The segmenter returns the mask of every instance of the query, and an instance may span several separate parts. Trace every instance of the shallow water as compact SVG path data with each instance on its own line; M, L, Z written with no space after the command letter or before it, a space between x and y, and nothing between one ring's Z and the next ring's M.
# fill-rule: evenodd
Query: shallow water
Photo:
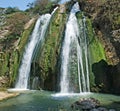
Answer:
M55 94L51 92L41 91L26 91L26 92L22 94L17 97L2 101L1 103L0 101L0 111L59 111L59 109L67 109L64 111L70 111L71 109L70 107L72 103L73 103L81 98L86 98L93 97L97 99L101 102L101 105L106 107L110 109L111 108L113 108L117 110L118 111L120 111L120 96L119 96L104 94L89 93L85 94L77 94L65 95Z

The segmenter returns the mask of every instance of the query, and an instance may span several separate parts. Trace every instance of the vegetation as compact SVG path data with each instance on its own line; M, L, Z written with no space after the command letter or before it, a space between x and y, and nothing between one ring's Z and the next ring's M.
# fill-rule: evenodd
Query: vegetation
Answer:
M11 14L7 16L6 21L6 25L9 26L9 33L8 37L11 37L9 38L13 37L17 38L20 37L24 29L24 25L27 23L30 18L29 17L26 13L21 12L18 12Z
M56 2L57 1L45 0L37 0L33 3L28 4L29 9L25 11L32 11L33 14L37 14L37 13L41 15L41 14L50 13L51 13L52 9L53 11L54 5Z
M28 13L20 11L14 11L12 8L10 12L8 12L7 13L8 8L5 12L6 12L4 15L5 17L4 22L5 20L5 24L0 27L0 31L4 34L2 40L1 38L0 41L0 46L1 50L0 55L0 76L2 76L6 80L4 84L2 84L1 88L4 87L13 87L16 79L17 78L18 70L24 49L25 45L27 42L28 38L31 33L34 26L34 24L35 20L32 24L30 28L24 29L25 24L30 20L30 17ZM8 33L5 33L4 35L5 30Z
M99 87L101 88L102 88L101 85L101 84L98 86L100 87L96 86L95 81L95 74L94 76L92 70L93 64L94 64L102 60L105 60L106 61L105 51L101 43L95 35L93 31L92 25L90 19L87 18L86 25L87 23L87 28L89 40L89 44L90 54L90 70L91 74L90 78L91 90L95 92L99 92L100 90ZM100 69L95 69L98 70Z
M4 77L7 78L5 83L2 85L5 87L13 86L14 85L17 74L18 69L21 60L25 45L27 42L29 38L28 38L32 31L34 26L34 23L27 29L24 28L25 24L29 21L32 16L37 14L41 15L46 13L50 13L52 12L56 2L55 2L48 0L36 0L35 2L28 5L29 7L30 8L25 11L27 12L20 11L18 8L14 7L8 7L3 14L0 13L0 35L1 33L0 40L0 76L4 78ZM98 63L102 60L106 62L106 58L104 48L108 47L107 51L106 52L108 51L108 56L110 56L111 58L112 53L111 49L115 48L115 51L116 55L112 57L114 60L116 56L120 57L120 53L119 44L120 44L119 39L120 18L119 11L119 0L85 0L78 0L80 4L82 9L87 17L86 21L87 29L87 35L89 39L89 43L88 45L91 53L90 57L91 61L90 62L91 68L94 63ZM52 17L51 22L47 31L45 43L37 57L38 57L35 62L37 62L39 66L39 74L44 80L46 84L45 85L46 89L50 88L48 84L52 79L56 79L55 75L58 65L61 47L63 36L65 25L67 18L66 14L64 13L59 13L59 9L55 14L53 18ZM97 31L101 31L102 35L100 39L105 39L106 39L105 44L102 44L97 35ZM97 70L101 78L101 73L105 76L104 71L102 73L103 66L99 66L102 68ZM98 87L93 90L97 90L96 91L100 90L99 87L101 87L105 84L100 83ZM92 74L91 81L90 79L92 85L94 85L94 77ZM107 38L110 41L113 46L112 48L109 43L106 46L107 42ZM67 7L68 3L65 7L67 12L72 7ZM96 32L92 29L92 25L91 20L93 20L93 24ZM77 14L77 18L82 18L82 14ZM119 71L116 73L115 71L114 75L120 75ZM0 7L0 12L5 9L1 8ZM113 30L115 35L116 36L112 36ZM51 82L51 86L56 85L52 83ZM93 71L90 68L91 72ZM102 38L102 36L106 37ZM119 60L117 60L118 64Z
M56 49L57 41L57 40L59 36L59 35L58 31L54 31L57 30L59 30L59 27L57 27L61 24L59 24L60 22L56 20L56 23L53 19L52 22L50 24L49 33L46 35L50 38L47 38L46 44L44 44L43 49L43 53L42 54L44 55L41 55L45 58L41 60L43 61L40 63L42 63L42 67L44 67L46 73L47 72L49 71L49 66L50 68L53 63L54 65L54 60L50 59L51 58L56 58L54 57L55 55L54 54ZM54 18L55 20L58 13L56 13ZM58 19L60 19L59 17Z
M61 44L62 42L62 37L63 33L66 20L66 14L60 14L59 9L54 13L54 14L49 25L46 35L46 39L44 45L43 43L43 47L42 47L40 52L42 53L38 53L37 57L35 61L38 63L41 70L40 74L39 74L42 80L47 81L45 82L46 86L46 89L50 90L54 90L52 88L56 85L52 83L57 80L51 80L51 79L55 79L56 73L55 73L57 69L56 67L59 59L58 59L60 55ZM48 86L50 83L51 85L48 88ZM53 82L50 82L51 81Z
M18 46L18 50L17 48L12 54L12 58L11 58L13 61L13 65L11 65L12 71L13 72L11 76L10 77L10 85L12 85L13 86L17 77L18 71L18 69L20 65L23 54L25 47L25 46L27 43L29 38L34 26L34 21L31 26L32 27L30 27L24 31L22 35L21 40Z
M5 14L11 14L16 12L20 12L20 10L16 7L8 7L7 9L6 7Z
M90 50L91 54L91 59L93 64L94 63L100 61L102 59L106 60L105 53L104 49L102 45L98 39L99 38L95 37L94 33L90 19L87 19L86 23L87 25L88 34L89 40L89 45L91 52Z
M100 41L97 37L98 36L95 36L91 20L88 18L86 18L86 32L88 39L88 47L90 55L89 59L90 65L90 70L89 68L90 72L90 83L92 91L95 90L93 91L97 91L101 90L97 87L96 88L95 81L95 76L93 74L92 70L92 66L93 64L98 62L102 60L106 60L105 52L103 47ZM79 19L83 19L83 14L85 13L77 13L77 18ZM98 70L97 68L96 70Z

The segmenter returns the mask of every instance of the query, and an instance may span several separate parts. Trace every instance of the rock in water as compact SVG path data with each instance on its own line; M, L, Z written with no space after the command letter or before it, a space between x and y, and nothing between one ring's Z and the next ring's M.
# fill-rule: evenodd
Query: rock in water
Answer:
M109 110L103 107L99 107L98 110L99 111L107 111Z
M89 110L94 109L100 106L100 102L97 100L93 98L82 98L84 99L79 99L81 100L75 102L70 106L74 109L76 109Z
M117 111L114 109L110 109L108 110L107 108L103 107L100 106L100 101L94 98L83 98L79 100L74 102L71 106L72 110L85 111Z

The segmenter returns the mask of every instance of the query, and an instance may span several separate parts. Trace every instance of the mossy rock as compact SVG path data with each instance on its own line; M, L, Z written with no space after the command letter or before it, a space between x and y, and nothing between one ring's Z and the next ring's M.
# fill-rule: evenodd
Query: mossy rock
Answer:
M57 79L56 71L58 70L58 63L60 55L61 46L64 32L65 24L67 19L67 15L64 13L65 14L61 14L59 8L58 9L54 14L47 29L46 36L45 34L45 39L44 43L38 52L36 58L32 61L38 63L41 70L39 73L39 75L44 82L44 88L50 90L55 90L55 87ZM32 70L34 70L33 68Z

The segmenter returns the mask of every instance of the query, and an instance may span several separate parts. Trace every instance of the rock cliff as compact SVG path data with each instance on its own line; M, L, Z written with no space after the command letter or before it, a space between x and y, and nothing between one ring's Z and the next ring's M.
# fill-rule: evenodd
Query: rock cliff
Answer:
M92 25L95 31L95 34L97 38L101 43L104 48L106 57L107 60L101 60L95 63L95 65L93 62L93 72L95 76L96 82L94 83L96 83L98 87L102 87L100 84L104 85L103 86L103 89L101 88L102 92L110 92L118 94L120 94L120 69L119 71L120 67L120 48L119 50L120 42L120 17L119 13L120 9L120 4L119 0L110 0L112 1L106 0L100 0L102 1L94 0L85 0L87 1L80 0L81 11L82 10L84 11L86 16L92 20ZM100 77L98 81L98 76Z

